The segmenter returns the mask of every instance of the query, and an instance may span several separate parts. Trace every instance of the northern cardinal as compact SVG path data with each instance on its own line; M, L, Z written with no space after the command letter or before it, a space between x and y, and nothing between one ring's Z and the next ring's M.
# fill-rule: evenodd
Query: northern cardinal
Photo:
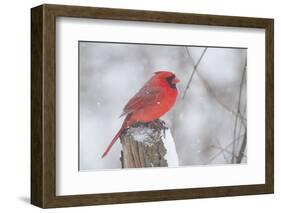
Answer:
M176 86L179 80L172 72L166 71L159 71L154 73L150 80L133 96L125 106L122 113L120 117L126 115L126 117L120 129L110 143L103 154L102 158L106 156L114 144L123 132L126 129L138 122L151 122L158 119L171 109L171 107L175 104L178 92Z

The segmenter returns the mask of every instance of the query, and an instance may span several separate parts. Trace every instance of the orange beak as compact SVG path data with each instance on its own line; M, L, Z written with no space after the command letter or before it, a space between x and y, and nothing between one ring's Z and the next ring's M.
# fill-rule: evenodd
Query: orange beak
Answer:
M176 76L172 81L173 84L176 84L180 82L180 81Z

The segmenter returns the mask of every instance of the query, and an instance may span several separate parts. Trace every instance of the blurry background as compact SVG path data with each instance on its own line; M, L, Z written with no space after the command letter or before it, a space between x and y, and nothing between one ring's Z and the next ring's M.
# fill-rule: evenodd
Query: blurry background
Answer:
M228 48L155 45L85 42L79 42L79 87L80 91L79 114L80 118L79 147L79 166L81 170L121 168L120 159L121 146L119 142L114 145L107 157L101 158L103 152L121 126L124 118L118 118L127 102L157 70L168 70L174 72L181 81L178 85L179 93L177 102L173 109L162 118L169 126L173 135L181 166L240 163L247 163L246 145L247 141L246 133L246 72L247 50L242 48ZM185 89L195 68L195 72L189 88Z

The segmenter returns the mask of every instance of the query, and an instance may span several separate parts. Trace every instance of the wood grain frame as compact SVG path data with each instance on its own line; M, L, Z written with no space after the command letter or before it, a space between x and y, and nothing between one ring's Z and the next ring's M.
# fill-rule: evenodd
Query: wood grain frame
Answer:
M208 15L132 10L55 5L42 5L31 9L31 203L37 206L44 208L91 205L155 201L200 198L259 194L274 193L274 19ZM251 185L211 187L204 188L178 189L151 191L112 193L82 195L57 196L56 191L56 77L56 17L70 17L135 21L186 24L239 27L256 28L261 28L265 29L266 35L266 107L266 135L265 139L266 147L265 151L266 157L266 165L265 169L266 173L265 184Z

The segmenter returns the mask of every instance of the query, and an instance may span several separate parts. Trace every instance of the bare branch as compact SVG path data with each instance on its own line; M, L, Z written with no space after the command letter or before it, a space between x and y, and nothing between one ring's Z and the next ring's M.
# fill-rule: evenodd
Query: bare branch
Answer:
M190 77L186 87L184 91L183 90L183 94L182 98L184 99L186 93L189 88L192 81L194 75L197 69L197 68L199 65L202 59L208 48L209 47L205 47L200 56L198 60L193 69L193 71ZM186 49L188 52L187 46Z
M246 145L247 141L247 139L243 140L245 139L243 137L242 144L241 146L240 144L240 149L238 153L239 153L238 156L240 156L241 159L239 161L238 157L236 157L237 163L241 163L241 162L243 158L243 157L247 157L244 152L245 152ZM243 115L247 115L245 114L246 112L246 107L247 105L245 101L243 112ZM238 135L240 135L242 130L242 126L243 126L241 122L240 121L240 126L239 130ZM247 132L247 128L245 124L244 126L244 131L245 135Z
M218 148L223 151L222 153L224 158L227 164L228 162L228 160L226 154L224 153L229 151L225 149L226 150L223 149L221 144L219 140L217 139Z
M238 140L244 136L244 135L245 134L241 135L234 140L226 146L220 151L217 153L203 164L206 164L204 165L208 164L218 157L221 153L231 146L234 142Z
M221 153L226 161L228 161L226 156L224 152L231 154L231 161L232 163L237 162L241 162L242 158L247 156L244 153L246 146L246 141L245 136L244 136L243 141L237 157L235 154L235 149L239 141L243 136L244 135L242 135L237 138L236 137L238 130L239 130L238 136L239 135L240 135L242 129L242 127L247 128L247 121L243 114L241 112L241 99L243 87L247 65L247 58L245 58L245 64L243 68L243 72L239 90L239 96L238 103L237 112L236 112L220 100L213 89L209 84L207 80L202 76L198 69L198 65L199 65L207 49L207 48L204 49L199 59L196 64L191 55L189 51L188 47L185 47L186 52L192 63L193 67L193 71L185 89L183 94L183 98L185 97L187 90L190 86L190 85L195 73L195 71L197 75L202 82L208 92L217 102L221 107L230 112L232 116L235 116L235 125L234 132L233 141L224 148L222 148L220 144L219 146L220 152L219 152L206 162L206 164L207 164L217 158ZM226 150L231 146L235 147L233 152ZM245 103L244 110L245 111L246 109L246 105Z
M217 149L228 154L232 156L232 151L230 151L227 149L231 146L223 148L220 146L212 145L212 147ZM244 152L242 155L242 159L244 157L248 157L247 156ZM235 156L235 158L238 158L238 156Z
M236 116L237 116L237 113L224 103L218 98L216 94L212 88L209 84L207 80L203 77L198 69L196 69L196 73L201 81L202 81L206 89L209 93L222 107L223 108L231 113L231 115ZM189 58L190 58L193 66L195 67L195 63L192 56L191 55L188 49L188 47L185 48ZM240 119L244 126L246 126L246 119L240 114L238 115Z
M236 115L234 128L233 135L233 139L235 139L236 135L237 128L238 124L238 115L241 114L240 111L241 99L243 84L245 76L247 64L247 58L245 58L244 69L243 67L243 72L240 84L239 91L238 101L237 108L237 115ZM231 163L235 163L235 158L236 146L236 142L234 142L232 148L232 154L233 152L232 156Z
M246 150L247 140L247 129L244 131L246 131L244 135L242 144L237 158L237 163L241 163L242 160L244 156L245 148Z
M240 122L240 126L239 130L238 135L240 135L242 130L242 126L246 127L245 128L245 130L247 125L245 124L242 125L242 122ZM247 107L246 101L244 107L243 111L243 115L245 115L246 111L246 105ZM241 113L240 112L240 114L241 114Z

